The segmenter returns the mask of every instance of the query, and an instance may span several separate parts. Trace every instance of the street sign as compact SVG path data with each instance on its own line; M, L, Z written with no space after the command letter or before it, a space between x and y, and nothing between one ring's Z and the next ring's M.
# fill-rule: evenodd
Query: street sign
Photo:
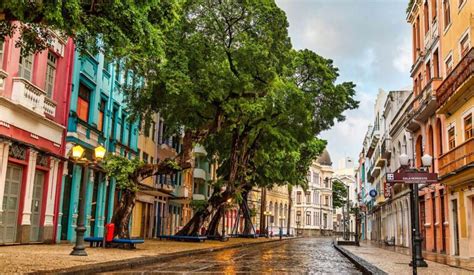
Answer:
M384 197L386 198L390 198L391 196L391 186L386 180L384 183Z
M397 173L387 173L386 175L386 179L387 183L400 183L415 184L436 183L437 181L437 173L430 173L404 172L401 172Z
M373 189L369 191L369 195L373 198L375 198L377 195L377 191L374 189Z

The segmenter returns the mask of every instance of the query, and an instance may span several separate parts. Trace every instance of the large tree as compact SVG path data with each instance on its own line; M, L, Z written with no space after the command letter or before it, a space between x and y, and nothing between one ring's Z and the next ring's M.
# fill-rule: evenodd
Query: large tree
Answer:
M350 83L336 84L338 73L332 62L308 50L292 51L287 31L288 24L284 12L271 1L224 1L202 0L186 2L182 7L182 14L176 24L165 33L165 46L166 62L159 66L140 66L148 76L146 88L139 91L130 88L127 93L130 105L142 115L160 112L168 123L168 135L184 127L185 131L182 160L187 159L194 143L198 142L205 146L210 156L217 156L219 181L214 184L214 192L208 201L178 234L187 235L197 234L205 220L230 198L238 198L256 184L268 186L293 182L297 178L304 178L308 164L303 169L296 171L297 163L301 162L303 146L322 143L314 137L320 132L332 126L335 120L343 120L342 111L358 106L354 99L354 85Z
M53 31L62 36L72 37L76 46L83 52L87 51L92 52L102 51L110 57L119 58L126 57L127 60L146 62L150 59L155 61L163 59L163 40L162 33L175 21L180 1L154 0L147 1L119 0L106 1L100 0L70 0L50 1L32 0L28 1L4 0L0 2L0 38L11 36L15 32L20 32L20 39L16 42L17 46L22 47L25 53L42 51L49 47L53 37ZM13 24L18 20L20 24Z

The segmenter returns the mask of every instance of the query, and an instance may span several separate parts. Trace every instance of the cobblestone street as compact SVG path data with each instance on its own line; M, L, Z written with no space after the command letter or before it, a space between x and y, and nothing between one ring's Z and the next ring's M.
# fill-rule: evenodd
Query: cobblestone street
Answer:
M349 260L335 250L332 244L332 240L328 238L303 238L289 241L282 243L273 243L257 246L232 249L193 256L183 257L157 264L141 267L136 269L123 271L129 273L147 273L160 272L164 273L187 272L209 272L230 273L249 272L253 273L260 272L273 272L304 273L311 272L337 274L361 274Z

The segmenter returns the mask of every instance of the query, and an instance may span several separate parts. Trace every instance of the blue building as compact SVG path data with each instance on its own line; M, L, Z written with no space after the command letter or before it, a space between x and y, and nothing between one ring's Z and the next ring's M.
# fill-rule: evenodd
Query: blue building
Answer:
M72 89L66 139L68 153L73 146L80 145L85 149L85 157L92 161L93 149L101 145L106 148L108 152L123 155L131 158L136 156L138 139L138 122L130 122L120 87L129 80L130 75L121 70L119 62L110 62L101 53L95 56L89 55L81 55L76 51L72 81ZM119 195L113 179L108 179L100 165L96 165L89 170L86 195L85 222L87 230L84 236L104 236L104 225L111 220L115 206L118 202ZM69 162L63 174L63 182L60 201L57 241L63 240L74 241L77 219L82 167Z

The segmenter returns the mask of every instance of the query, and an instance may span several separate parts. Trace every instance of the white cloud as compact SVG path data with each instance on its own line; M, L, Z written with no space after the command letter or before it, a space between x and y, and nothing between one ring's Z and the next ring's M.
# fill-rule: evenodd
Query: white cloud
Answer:
M397 47L396 51L396 55L392 62L393 65L395 69L402 73L409 73L411 64L412 64L412 51L410 38L407 36L405 36Z

